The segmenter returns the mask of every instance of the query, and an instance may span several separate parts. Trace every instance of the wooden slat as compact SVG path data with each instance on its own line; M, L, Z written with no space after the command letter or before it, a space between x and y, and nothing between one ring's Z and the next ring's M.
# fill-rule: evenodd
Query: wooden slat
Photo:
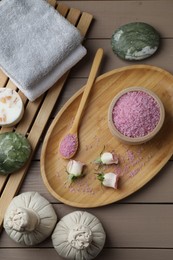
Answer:
M14 174L10 175L9 179L4 178L1 185L1 189L3 189L0 200L0 225L2 228L3 217L7 207L12 199L16 194L23 180L28 169L33 155L44 128L46 124L56 102L63 86L64 86L66 80L68 75L68 71L47 93L45 100L44 95L39 98L37 102L29 102L26 109L26 119L27 120L23 119L23 123L19 124L16 130L20 129L23 134L28 134L28 138L32 146L33 150L32 156L26 165L21 170ZM79 17L79 10L74 9L70 9L69 14L70 22L71 20L75 26L78 21ZM57 6L58 11L65 15L68 9L61 4ZM91 19L89 19L90 22L85 23L85 33L90 26ZM89 17L93 17L89 14L88 15ZM43 104L42 102L43 98L44 99ZM67 17L68 20L68 14Z
M70 23L75 24L76 22L79 18L81 13L80 10L72 8L71 8L68 14L68 18L69 22L72 22Z
M113 52L111 48L110 41L110 39L87 39L86 44L85 43L86 48L90 54L85 57L81 62L81 63L74 67L70 74L70 76L74 78L79 77L79 68L80 70L80 78L85 77L87 77L92 61L92 57L98 48L99 47L103 48L104 50L105 55L103 58L103 64L105 64L101 67L101 71L100 74L110 71L114 69L119 68L126 66L139 64L143 64L156 66L164 69L173 74L172 58L173 56L173 39L163 39L162 41L162 45L159 51L157 52L151 57L147 59L140 61L126 61L117 57ZM101 30L101 26L97 29Z
M57 1L55 0L48 0L47 2L55 8L56 8L57 4Z
M89 2L87 0L83 1L61 1L66 4L93 14L95 21L94 26L92 27L88 36L90 38L99 38L97 39L105 38L110 39L114 31L121 25L126 23L140 21L148 23L155 27L160 33L162 38L173 38L172 19L173 1L168 0L160 1L125 1L120 0L118 1L95 1Z
M92 16L88 16L88 13L84 12L83 11L82 16L78 24L78 28L81 32L84 37L87 32L87 29L85 25L86 24L90 23L88 24L90 24L92 19Z
M107 249L103 249L101 253L94 259L97 260L106 260L104 259L112 260L116 259L117 260L147 260L145 259L154 260L172 260L173 253L173 249L158 249L160 250L152 249L125 249L127 248L119 249L113 248ZM37 260L35 259L47 260L49 256L49 260L62 260L62 259L56 252L54 248L48 249L46 248L41 250L36 248L34 250L33 248L29 249L19 248L21 249L1 249L1 259L5 260L14 259L14 255L15 255L17 260L31 260L29 259Z
M61 15L66 16L69 10L68 6L67 6L63 4L59 3L56 9L57 9L57 10Z
M2 71L1 69L0 72L0 78L1 86L0 87L3 87L7 84L8 78Z

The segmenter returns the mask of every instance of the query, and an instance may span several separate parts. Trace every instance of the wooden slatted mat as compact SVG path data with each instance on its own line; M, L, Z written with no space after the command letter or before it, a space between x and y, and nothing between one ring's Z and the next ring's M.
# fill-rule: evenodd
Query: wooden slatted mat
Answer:
M68 76L68 71L47 93L43 95L34 102L28 101L26 97L19 91L19 93L24 103L25 107L25 114L23 118L18 125L13 128L0 128L0 133L4 132L15 131L19 132L25 135L31 143L33 151L29 161L22 169L15 173L8 176L4 176L0 175L0 191L1 195L0 200L0 227L2 227L3 218L7 207L12 199L18 191L26 174L30 164L38 143L41 136L52 111L57 100ZM78 9L70 8L63 4L59 4L54 0L47 1L55 8L65 17L78 28L83 36L85 36L92 20L92 15L88 13L84 12L80 12ZM1 87L7 87L12 89L16 89L16 86L11 82L9 78L0 71L0 81Z

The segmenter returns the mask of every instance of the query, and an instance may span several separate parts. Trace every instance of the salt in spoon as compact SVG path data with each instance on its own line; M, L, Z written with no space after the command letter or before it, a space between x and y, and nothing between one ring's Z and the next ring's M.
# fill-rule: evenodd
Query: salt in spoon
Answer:
M76 153L77 152L79 143L78 138L78 129L81 117L87 100L96 77L98 71L100 66L103 55L103 49L99 48L96 53L91 69L85 88L75 117L73 123L73 124L70 130L64 137L61 141L59 147L59 151L61 155L64 159L69 159L73 157Z

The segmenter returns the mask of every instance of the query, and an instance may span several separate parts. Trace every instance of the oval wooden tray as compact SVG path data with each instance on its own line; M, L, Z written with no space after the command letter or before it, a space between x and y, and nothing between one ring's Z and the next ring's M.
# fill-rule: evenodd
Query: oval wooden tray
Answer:
M135 192L153 178L167 162L173 153L173 76L160 68L146 65L135 65L114 70L98 77L90 95L82 120L79 132L80 147L74 159L85 163L85 177L78 180L69 186L67 179L66 166L68 162L60 157L58 150L59 142L70 126L77 110L83 89L77 92L64 106L57 115L50 127L44 141L41 156L41 172L44 183L51 194L56 198L66 204L73 206L84 208L101 206L115 202ZM142 86L150 89L158 95L162 101L164 105L166 113L166 118L163 126L160 132L153 140L145 144L135 146L125 145L119 142L116 138L112 136L108 128L107 119L108 108L111 101L116 94L125 87ZM103 187L97 179L95 173L102 171L106 172L113 171L119 173L120 177L118 190ZM98 170L93 161L98 158L105 145L105 151L113 151L119 156L119 164L116 166L106 166Z

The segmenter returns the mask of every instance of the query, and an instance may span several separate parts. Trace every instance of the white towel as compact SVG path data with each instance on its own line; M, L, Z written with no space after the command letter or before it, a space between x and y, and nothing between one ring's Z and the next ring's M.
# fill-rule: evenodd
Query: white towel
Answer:
M10 78L23 93L32 101L34 100L52 86L62 75L79 61L86 53L86 49L81 46L82 37L78 29L69 22L44 0L2 0L0 3L0 67Z

